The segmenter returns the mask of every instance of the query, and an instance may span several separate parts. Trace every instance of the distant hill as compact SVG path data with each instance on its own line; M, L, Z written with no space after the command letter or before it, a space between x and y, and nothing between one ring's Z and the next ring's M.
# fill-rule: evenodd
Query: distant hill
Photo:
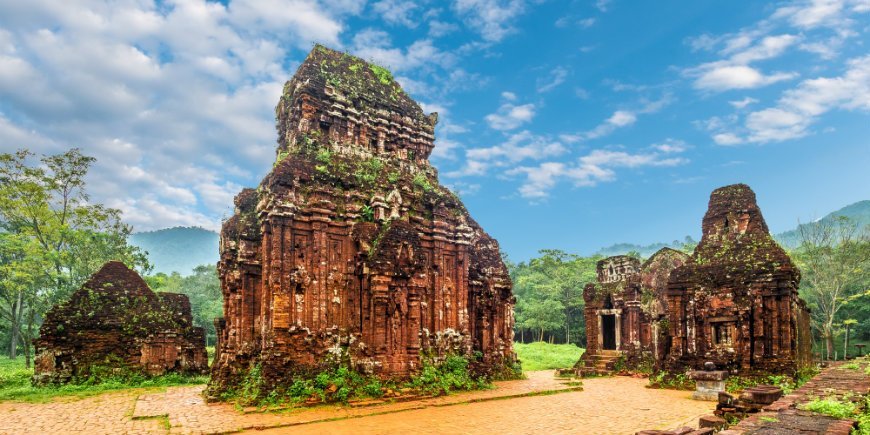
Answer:
M690 236L686 236L683 241L675 240L669 243L662 242L645 245L640 245L628 243L617 243L600 249L593 254L600 255L605 257L619 255L623 255L633 251L639 253L642 257L647 258L659 250L666 247L676 249L680 249L685 245L694 245L698 243Z
M183 275L189 275L196 266L204 264L215 264L218 260L219 254L218 249L219 237L216 232L197 227L175 227L155 231L135 233L130 236L129 242L148 252L149 261L154 265L154 273L162 272L169 274L175 270Z
M870 225L870 200L864 200L852 204L830 213L824 217L815 222L811 222L800 225L795 229L774 235L775 239L781 244L786 247L791 248L797 247L800 242L800 228L805 226L818 225L818 222L829 222L840 216L846 217L857 223L861 226Z

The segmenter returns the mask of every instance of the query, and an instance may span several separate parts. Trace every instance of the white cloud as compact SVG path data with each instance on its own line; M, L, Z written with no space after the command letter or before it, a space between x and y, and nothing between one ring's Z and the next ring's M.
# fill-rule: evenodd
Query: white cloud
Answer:
M561 143L549 140L544 137L535 135L528 131L524 131L511 135L506 142L492 147L470 149L466 151L466 157L472 160L479 161L496 161L513 163L528 159L540 159L559 155L567 151Z
M606 12L612 0L597 0L595 4L596 8L603 12Z
M435 66L446 68L452 66L457 58L452 53L443 51L435 46L433 41L429 39L422 39L414 42L404 50L393 46L388 33L380 30L372 29L366 29L357 33L353 39L353 53L361 58L373 61L390 69L394 72L401 72L424 68L431 68Z
M508 175L525 175L525 180L518 190L521 197L533 200L540 200L549 196L549 192L561 180L568 181L577 187L590 187L602 182L614 181L617 175L616 168L669 167L688 163L687 159L680 157L664 157L658 152L633 154L622 151L605 150L599 149L579 158L575 164L567 164L560 162L545 162L535 166L521 166L508 171ZM674 154L681 151L673 150Z
M707 69L694 83L694 87L698 89L714 91L724 91L734 89L747 89L756 88L796 77L796 73L774 73L766 76L754 68L743 65L721 65L723 66L714 67Z
M539 77L536 82L537 92L542 93L548 92L554 89L564 82L568 75L568 70L563 67L557 67L552 70L549 73L546 77Z
M584 28L588 28L594 25L597 21L597 19L593 17L581 18L574 16L563 16L555 21L554 25L559 28L564 28L575 25Z
M668 138L663 143L651 145L653 146L651 147L663 153L667 154L678 153L682 153L688 149L688 145L684 141Z
M141 0L60 2L34 0L30 2L5 2L0 19L0 95L5 113L0 116L0 138L7 147L28 147L39 153L56 153L75 146L98 159L87 178L93 199L123 209L125 219L141 231L175 225L199 225L217 229L220 218L231 208L231 196L242 186L256 183L275 157L274 105L298 61L299 49L307 50L315 40L339 47L346 15L361 12L361 0L340 0L329 8L314 0L274 0L222 3L199 0L155 2ZM403 65L419 65L425 58L447 63L446 57L424 41L409 51L401 50Z
M620 128L632 125L636 122L637 116L634 112L623 110L617 110L606 120L591 130L580 134L575 137L576 140L584 140L596 139L607 135Z
M526 3L522 0L454 0L453 7L457 14L463 18L466 25L481 34L484 40L491 42L498 42L508 35L514 32L513 21L524 12Z
M404 0L380 0L372 5L373 11L378 14L388 23L393 24L398 24L410 28L415 28L418 24L414 16L415 10L419 7L416 2Z
M783 141L800 138L810 133L809 128L819 117L832 110L870 110L870 55L849 60L844 73L836 77L822 77L802 81L798 86L783 93L776 106L752 112L746 116L743 128L735 129L733 122L725 123L708 123L708 129L715 132L713 138L716 143L722 145L733 145L748 142L762 143Z
M730 105L737 109L742 109L750 105L758 102L756 98L746 97L741 100L729 101Z
M720 133L714 135L713 139L716 144L723 145L735 145L743 143L744 141L743 139L732 133Z
M774 18L783 18L789 21L792 25L804 29L811 29L824 26L831 27L842 27L852 24L846 13L850 10L857 12L866 12L865 6L867 2L840 0L808 0L778 8L773 15Z
M484 175L492 168L509 168L524 160L539 160L562 155L568 151L561 143L548 137L534 134L529 131L523 131L510 135L504 142L494 146L466 149L464 165L460 169L447 173L448 177L480 176Z
M516 98L515 94L508 92L503 92L502 96L507 102L503 103L496 112L485 116L486 121L490 127L496 130L506 131L515 129L532 120L535 114L535 105L531 103L518 105L512 103Z

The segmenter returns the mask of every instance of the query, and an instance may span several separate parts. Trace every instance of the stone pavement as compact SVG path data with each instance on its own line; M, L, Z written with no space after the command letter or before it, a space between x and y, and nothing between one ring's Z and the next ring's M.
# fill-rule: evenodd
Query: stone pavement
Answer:
M711 412L713 403L689 400L690 392L645 389L646 380L623 377L585 379L583 391L554 378L551 371L527 373L528 380L499 382L493 390L471 392L410 402L392 403L363 407L324 406L272 413L242 413L229 404L205 404L200 394L203 386L167 388L165 392L133 390L77 400L60 400L46 404L0 403L0 434L47 433L53 434L76 433L102 434L131 433L220 433L271 428L276 433L395 433L406 429L418 433L545 433L626 434L641 429L656 427L667 428L697 421L698 416ZM536 395L561 390L559 394Z

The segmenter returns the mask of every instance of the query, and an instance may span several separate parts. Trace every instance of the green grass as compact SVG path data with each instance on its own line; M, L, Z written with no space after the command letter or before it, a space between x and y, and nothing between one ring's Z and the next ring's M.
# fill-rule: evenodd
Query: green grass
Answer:
M57 397L87 397L111 391L115 391L132 388L155 388L179 385L189 385L207 383L208 376L189 376L174 374L154 377L134 376L107 378L101 380L87 379L81 383L58 386L48 386L36 387L31 384L32 368L25 368L23 356L13 360L0 356L0 401L8 401L45 402Z
M585 350L573 344L551 344L544 342L536 342L532 343L514 343L514 347L521 362L524 371L545 370L572 367L578 360Z

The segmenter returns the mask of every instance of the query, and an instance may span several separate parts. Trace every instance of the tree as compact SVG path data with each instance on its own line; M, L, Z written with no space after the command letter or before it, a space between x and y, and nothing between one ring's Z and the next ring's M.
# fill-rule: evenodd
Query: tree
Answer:
M515 285L515 294L518 300L516 312L517 326L522 334L524 329L536 330L541 340L544 332L557 333L561 328L566 343L570 343L573 339L580 339L585 329L582 320L583 306L582 291L585 283L595 280L595 263L598 257L582 257L557 250L540 250L541 257L531 259L528 263L510 264L512 278ZM572 331L579 333L572 335Z
M122 261L144 273L150 270L146 254L125 242L133 229L121 221L121 211L91 202L85 188L85 177L94 159L84 155L76 148L64 153L41 157L34 163L34 154L26 150L0 154L0 228L5 236L0 239L0 268L0 315L9 320L10 350L8 355L14 359L19 342L23 343L28 367L32 340L45 311L53 305L64 300L106 261L113 259Z
M795 252L795 257L803 272L803 283L802 288L804 295L813 306L814 325L820 333L825 343L827 359L834 353L835 322L840 311L848 302L850 298L862 290L861 286L870 270L870 237L866 228L862 229L854 222L844 216L831 220L822 220L809 225L799 225L801 244Z

